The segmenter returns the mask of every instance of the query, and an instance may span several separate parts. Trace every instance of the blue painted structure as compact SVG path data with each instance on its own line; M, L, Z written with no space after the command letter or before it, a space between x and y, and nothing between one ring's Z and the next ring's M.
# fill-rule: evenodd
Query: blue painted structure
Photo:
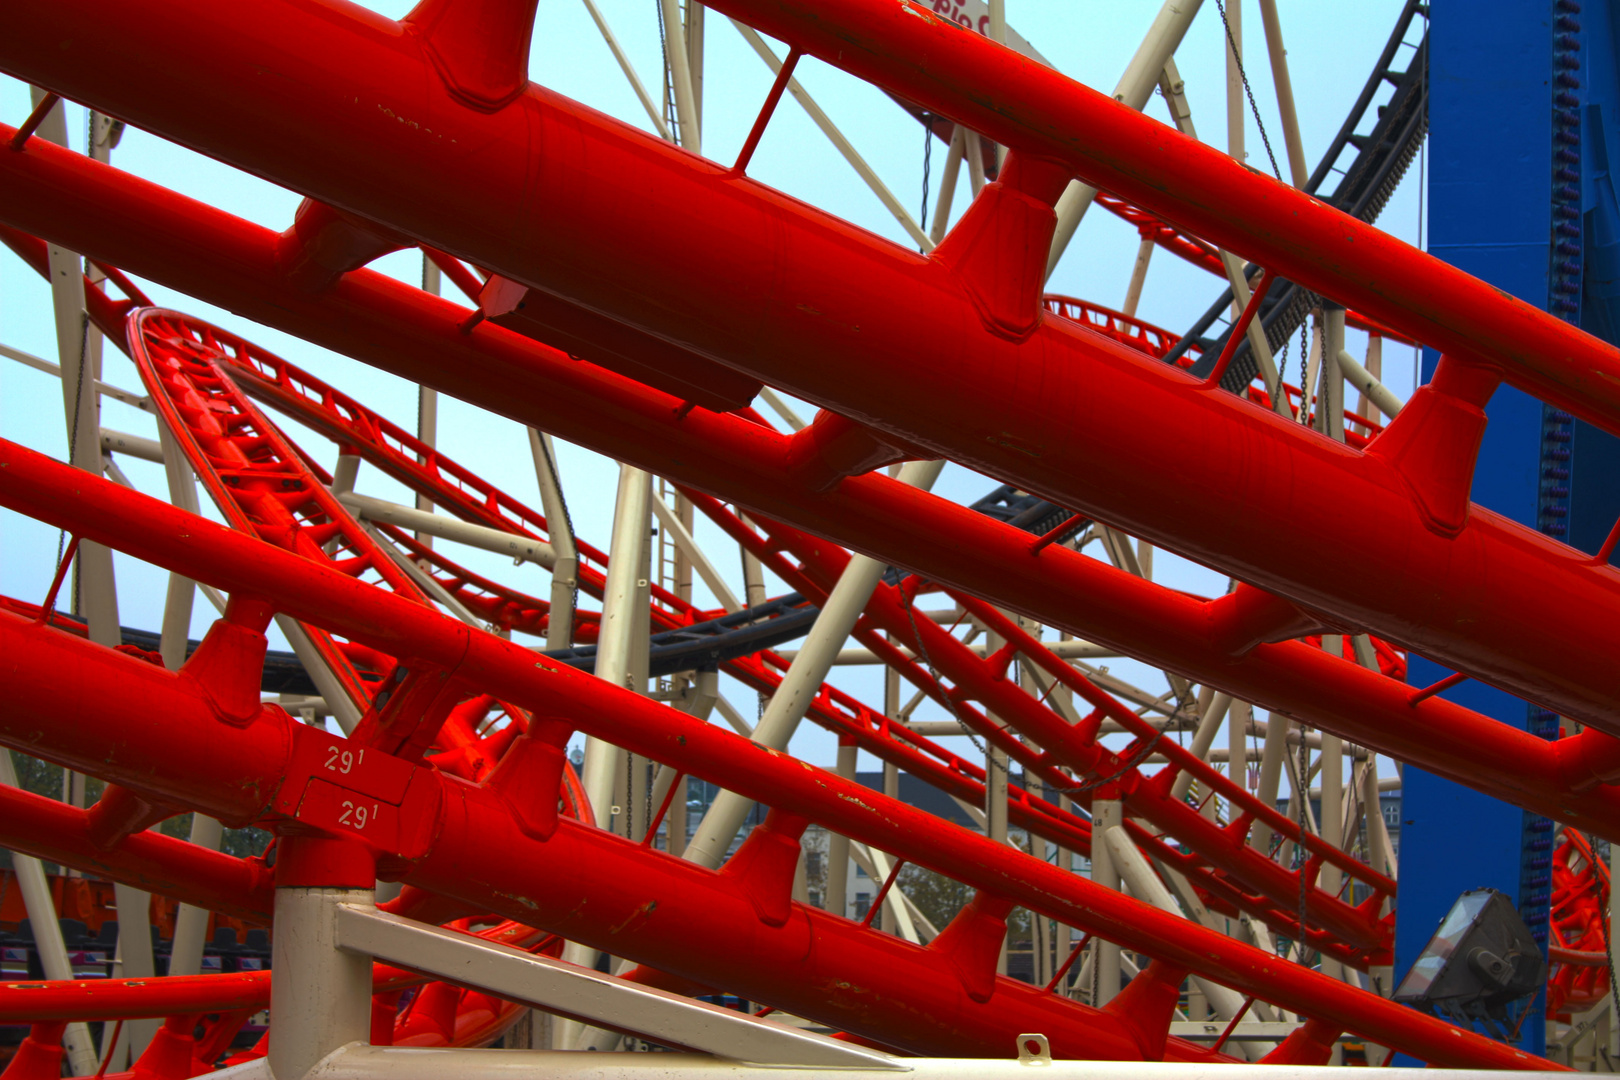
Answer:
M1502 289L1612 341L1620 327L1620 220L1606 147L1620 151L1620 85L1616 79L1616 14L1605 0L1446 0L1433 6L1430 40L1429 251ZM1396 944L1396 980L1404 975L1460 892L1488 885L1509 895L1545 945L1552 823L1409 766L1403 778L1403 839ZM1494 395L1473 487L1474 501L1590 552L1597 552L1620 510L1620 441L1505 386ZM1557 716L1474 681L1446 692L1449 699L1549 738L1557 738ZM1544 995L1536 996L1519 1030L1518 1045L1536 1054L1545 1051ZM1414 655L1409 672L1414 685L1429 685L1451 671ZM1426 379L1439 358L1425 356Z

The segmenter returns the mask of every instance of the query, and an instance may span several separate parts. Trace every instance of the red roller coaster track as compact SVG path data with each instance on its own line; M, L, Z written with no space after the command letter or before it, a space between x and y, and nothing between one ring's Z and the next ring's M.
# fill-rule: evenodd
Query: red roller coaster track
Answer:
M136 361L157 418L224 516L224 527L0 439L0 506L229 594L223 615L180 669L89 641L83 624L18 600L0 603L0 743L108 783L89 810L0 787L0 844L208 909L282 927L294 898L404 884L385 912L530 956L582 945L625 961L601 985L740 996L887 1052L932 1057L1000 1057L1038 1031L1056 1058L1230 1063L1223 1052L1169 1034L1189 975L1243 996L1279 1008L1305 1021L1263 1061L1320 1065L1345 1033L1452 1068L1549 1068L1551 1063L1387 1000L1356 980L1390 965L1397 882L1187 749L1024 626L1021 615L1612 841L1620 841L1620 574L1602 561L1469 502L1486 401L1503 382L1620 434L1620 351L907 0L715 0L709 6L1008 148L996 179L927 255L889 242L716 163L529 82L525 65L535 0L425 0L399 23L337 0L62 0L9 13L0 70L298 192L305 202L280 234L0 124L0 240L49 277L48 242L90 256L125 299L85 282L87 317ZM137 274L667 478L730 539L826 613L857 554L888 563L849 636L1024 774L1007 789L1007 819L1062 849L1101 856L1091 810L1117 802L1129 841L1219 917L1262 925L1321 954L1319 971L1111 888L513 642L551 629L552 604L469 571L401 529L352 517L326 473L260 406L300 421L464 522L532 542L556 540L543 516L350 396L223 329L155 306L125 274ZM1163 359L1174 339L1143 320L1043 291L1058 196L1076 178L1157 244L1218 273L1217 246L1357 310L1362 324L1444 352L1434 379L1385 424L1355 414L1338 440ZM281 963L270 973L0 985L0 1020L32 1024L7 1080L57 1075L66 1021L165 1019L131 1076L188 1077L214 1068L247 1018L306 972ZM600 827L565 751L581 733L760 803L769 813L718 871L658 849L661 807L641 840ZM974 897L925 945L792 898L802 841L811 824L967 886ZM528 999L378 961L371 967L371 1043L485 1047L517 1021ZM1607 878L1590 841L1570 827L1555 855L1553 1016L1596 1006L1607 992ZM1085 1004L997 969L1014 907L1127 948L1150 961L1111 1001ZM960 801L990 807L1002 778L844 691L820 684L805 716ZM943 457L1050 501L1068 520L1040 537L889 477L882 466ZM1406 648L1580 723L1579 734L1550 743L1404 683ZM259 693L270 622L280 615L302 628L304 671L359 719L346 737L298 722ZM1214 600L1182 593L1053 541L1091 522L1219 570L1234 586ZM266 856L236 859L145 830L186 810L276 833ZM469 296L469 308L366 269L381 254L418 245ZM579 541L578 587L604 604L573 623L576 643L607 639L617 560ZM764 696L794 681L789 661L768 648L715 665ZM803 431L778 433L748 406L767 384L821 408ZM653 581L647 615L654 633L719 617ZM921 596L941 595L994 642L979 650L917 608ZM1278 386L1288 411L1311 417L1311 389ZM1370 660L1322 639L1369 634ZM585 1004L549 1003L556 1015L604 1024ZM434 606L446 595L489 626L471 625ZM443 198L476 174L476 198ZM271 1036L235 1062L279 1052Z

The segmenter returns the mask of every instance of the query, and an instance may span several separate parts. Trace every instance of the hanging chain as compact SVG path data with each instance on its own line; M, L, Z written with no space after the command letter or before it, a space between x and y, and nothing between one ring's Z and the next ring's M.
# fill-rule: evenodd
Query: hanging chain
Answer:
M1306 964L1306 946L1307 879L1306 870L1310 859L1306 846L1310 808L1309 801L1309 780L1310 748L1305 728L1301 725L1299 729L1300 741L1300 756L1298 796L1299 804L1299 833L1300 837L1298 853L1299 901L1299 963Z
M1236 64L1241 81L1275 176L1280 182L1282 178L1263 122L1260 117L1256 102L1245 71L1241 55L1232 32L1222 0L1215 1L1222 20L1231 54Z
M928 216L930 193L931 155L934 136L932 126L933 114L924 113L923 124L925 137L922 176L922 191L921 212L918 221L919 228L926 233L929 227Z

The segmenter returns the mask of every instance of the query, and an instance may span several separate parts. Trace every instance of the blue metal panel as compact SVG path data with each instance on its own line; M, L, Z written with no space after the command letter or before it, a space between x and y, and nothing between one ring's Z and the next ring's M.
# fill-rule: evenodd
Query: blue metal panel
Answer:
M1441 258L1535 305L1547 307L1552 284L1552 228L1554 189L1554 2L1526 3L1521 0L1449 0L1434 5L1431 28L1429 250ZM1545 896L1526 860L1526 840L1543 834L1546 825L1508 805L1409 766L1404 770L1400 888L1396 940L1396 980L1405 974L1461 891L1488 886L1510 895L1532 926L1545 928ZM1542 510L1543 405L1523 394L1504 387L1486 409L1490 419L1475 476L1473 500L1524 523L1538 525ZM1521 728L1528 722L1526 703L1472 681L1449 691L1446 697ZM1539 994L1520 1028L1518 1045L1540 1054L1546 1042ZM1450 671L1413 656L1409 676L1416 686L1438 681ZM1435 356L1425 360L1426 375L1432 373Z

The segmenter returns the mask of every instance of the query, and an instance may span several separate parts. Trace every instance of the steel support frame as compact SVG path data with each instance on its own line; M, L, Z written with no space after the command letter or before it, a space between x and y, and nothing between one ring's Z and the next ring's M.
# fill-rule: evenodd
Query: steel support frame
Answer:
M55 233L107 260L304 337L542 427L581 445L636 462L930 577L988 596L1024 614L1396 757L1606 837L1617 831L1602 806L1612 797L1592 783L1620 772L1620 747L1595 730L1556 747L1434 697L1412 704L1407 687L1301 644L1216 636L1215 608L1052 545L1031 558L1028 535L875 474L853 476L824 491L790 467L792 438L741 418L697 409L679 417L669 396L487 323L462 333L467 310L367 270L352 271L319 296L297 290L278 271L274 233L132 177L41 148L0 160L0 206L22 227Z
M750 742L618 688L536 660L533 653L335 572L103 481L81 480L81 498L66 507L54 496L66 467L22 448L0 446L0 502L162 566L185 564L194 577L234 594L275 595L291 615L394 655L443 666L454 675L474 678L503 700L523 702L615 743L901 856L1062 922L1083 926L1181 969L1201 972L1247 994L1310 1000L1310 1014L1442 1064L1524 1066L1533 1059L1305 970L1277 966L1273 957L1104 890L1082 879L813 768L764 755ZM178 799L228 822L290 813L310 827L356 836L339 818L338 797L300 798L298 779L333 787L318 764L341 742L262 709L242 727L220 721L215 702L242 678L258 678L212 657L264 648L257 605L214 628L220 644L201 666L196 659L178 676L6 616L0 618L15 709L0 721L0 743L27 742L36 753L164 799ZM389 791L394 812L376 817L386 863L425 888L504 911L525 908L527 860L519 854L534 843L497 790L461 788L452 799L434 774L379 754L367 757L369 773L346 780L357 797ZM162 731L131 721L129 713L159 705L168 720ZM67 664L82 675L68 697L47 673ZM72 728L39 719L68 707L80 713L81 724ZM681 926L672 909L678 890L660 890L658 910ZM559 821L548 845L573 829ZM710 873L681 860L667 859L697 875ZM601 858L571 864L606 869ZM632 944L622 930L615 952ZM754 839L768 845L767 827Z

